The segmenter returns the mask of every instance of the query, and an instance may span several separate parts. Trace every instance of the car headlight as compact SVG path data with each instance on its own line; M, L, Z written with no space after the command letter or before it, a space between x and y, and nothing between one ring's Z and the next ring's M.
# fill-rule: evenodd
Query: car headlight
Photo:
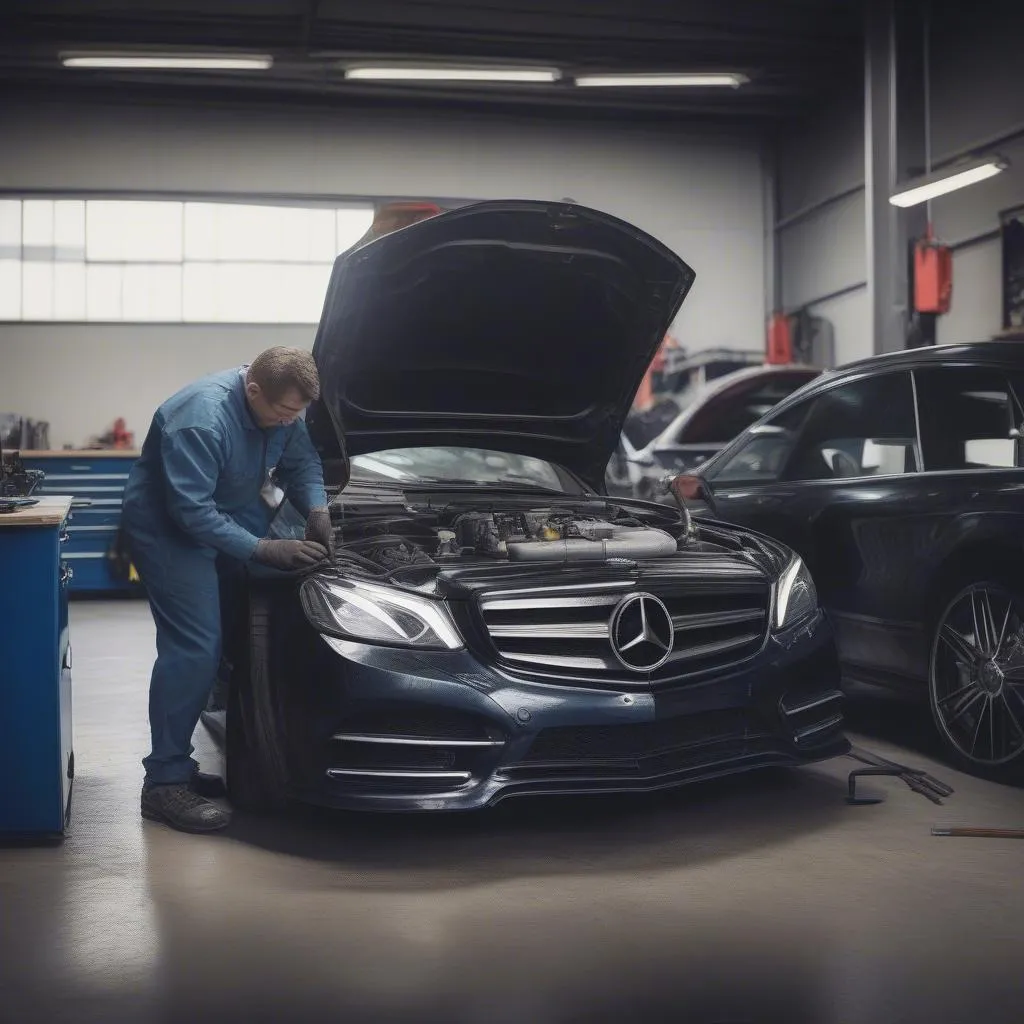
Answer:
M334 637L384 645L431 649L457 650L463 647L463 643L444 605L437 601L393 588L350 580L328 579L313 577L303 583L300 593L303 608L310 623L319 631Z
M813 615L818 610L818 597L812 577L800 557L794 557L778 582L776 595L775 626L777 631L794 625Z

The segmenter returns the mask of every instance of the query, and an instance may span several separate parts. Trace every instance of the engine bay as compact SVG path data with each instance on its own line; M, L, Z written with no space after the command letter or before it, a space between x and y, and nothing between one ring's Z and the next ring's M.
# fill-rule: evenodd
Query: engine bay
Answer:
M410 566L442 566L473 561L541 562L549 564L606 561L610 559L644 559L668 557L694 542L689 525L676 509L665 506L631 507L625 503L600 499L526 501L514 497L504 501L463 499L446 502L381 502L378 498L365 502L347 500L334 511L339 556L389 573Z

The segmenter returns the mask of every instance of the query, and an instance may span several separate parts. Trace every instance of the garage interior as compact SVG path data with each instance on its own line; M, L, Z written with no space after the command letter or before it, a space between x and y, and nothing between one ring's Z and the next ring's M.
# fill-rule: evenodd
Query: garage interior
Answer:
M487 200L565 201L612 215L650 234L687 262L697 278L665 341L669 351L746 353L751 363L813 361L820 370L910 348L1024 339L1020 226L1024 221L1024 5L994 0L972 6L943 0L737 0L494 2L321 0L13 1L0 10L0 422L26 466L45 471L41 493L61 494L54 465L89 462L93 509L103 511L105 481L128 472L160 403L201 376L245 364L270 345L312 349L332 263L393 203L421 202L449 211ZM737 775L662 792L510 800L474 814L388 815L297 807L273 816L238 814L223 836L189 836L138 816L156 630L134 572L111 554L117 516L83 535L71 582L74 778L67 828L44 840L7 827L0 799L0 1020L21 1021L501 1021L902 1022L1020 1022L1024 983L1013 952L1024 937L1021 788L963 772L949 762L925 708L909 695L851 683L845 703L846 729L856 748L932 774L955 790L939 806L893 777L860 780L877 805L846 803L852 758ZM231 232L232 207L330 212L328 255L279 256L257 220L247 240L159 252L132 228L129 203L165 204ZM269 55L269 66L240 70L74 67L76 56ZM550 81L380 80L346 73L373 66L556 69ZM13 596L0 625L0 737L14 742L23 634ZM954 282L948 309L916 305L915 244L934 238ZM889 201L902 188L996 161L993 176L907 208ZM0 543L2 589L36 594L25 560ZM223 770L221 748L201 725L193 742L203 771ZM676 77L662 85L585 87L611 74ZM1006 838L960 838L932 834L946 825L1011 830ZM92 264L93 223L107 254ZM24 767L8 755L0 763L16 779ZM738 76L723 88L705 77Z

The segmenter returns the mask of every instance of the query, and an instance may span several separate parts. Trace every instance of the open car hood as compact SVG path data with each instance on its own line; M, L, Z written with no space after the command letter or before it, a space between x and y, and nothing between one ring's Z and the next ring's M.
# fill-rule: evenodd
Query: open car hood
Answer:
M308 412L310 432L325 461L392 448L451 445L494 449L549 460L567 468L593 487L599 486L637 389L695 277L693 271L667 248L643 232L606 214L568 204L510 201L477 204L425 220L342 254L335 263L313 351L321 376L321 398Z

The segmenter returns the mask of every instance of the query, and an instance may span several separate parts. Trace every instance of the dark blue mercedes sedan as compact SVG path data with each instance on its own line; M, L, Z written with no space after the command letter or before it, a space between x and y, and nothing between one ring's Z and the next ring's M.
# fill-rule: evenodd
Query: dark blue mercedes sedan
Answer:
M788 547L752 531L691 520L685 507L607 497L602 480L636 387L693 281L692 270L653 238L607 215L567 204L501 202L476 205L430 218L351 250L336 263L315 344L323 394L308 418L333 495L337 558L302 578L253 584L224 603L235 619L227 628L230 676L205 721L225 738L228 790L237 806L266 809L293 799L339 807L402 811L477 809L514 795L652 790L765 766L802 764L845 753L836 647L806 566ZM276 520L277 533L302 532L301 519L285 504Z

